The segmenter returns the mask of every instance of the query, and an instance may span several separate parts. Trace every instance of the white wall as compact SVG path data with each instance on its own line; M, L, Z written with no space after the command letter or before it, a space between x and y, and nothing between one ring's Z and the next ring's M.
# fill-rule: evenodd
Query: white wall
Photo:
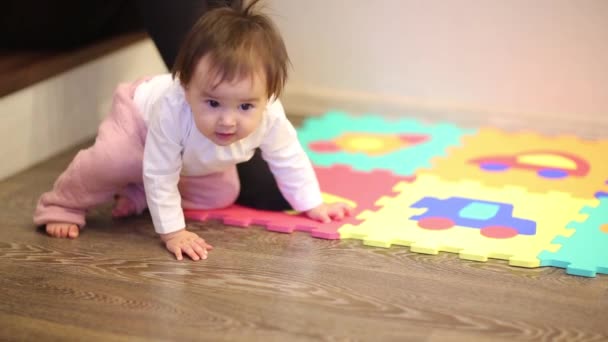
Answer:
M464 109L512 113L509 115L567 117L575 113L583 120L594 121L608 114L608 0L306 0L268 0L266 9L273 15L285 38L294 68L284 99L287 108L297 111L315 111L333 107L353 107L365 110L386 110L396 112L410 108L431 108Z

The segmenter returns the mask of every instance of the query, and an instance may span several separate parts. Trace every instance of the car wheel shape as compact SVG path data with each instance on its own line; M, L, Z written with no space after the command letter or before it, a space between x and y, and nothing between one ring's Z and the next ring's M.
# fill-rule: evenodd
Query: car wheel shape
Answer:
M499 172L508 170L510 167L509 165L505 163L495 162L487 162L479 164L480 168L486 171L492 171Z
M455 224L453 220L449 218L441 217L426 217L418 221L418 226L425 229L432 230L443 230L451 228L455 226Z
M481 229L480 232L483 236L490 238L504 239L513 237L518 235L518 231L514 228L505 226L488 226Z

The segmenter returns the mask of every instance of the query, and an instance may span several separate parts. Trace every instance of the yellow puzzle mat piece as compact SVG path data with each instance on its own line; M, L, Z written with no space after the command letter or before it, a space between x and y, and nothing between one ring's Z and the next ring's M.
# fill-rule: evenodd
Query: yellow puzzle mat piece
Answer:
M457 180L472 179L487 185L497 186L512 185L524 187L532 192L544 192L553 191L566 192L581 198L593 198L596 192L605 190L608 186L606 182L608 178L608 140L596 141L585 141L572 136L556 137L541 136L535 133L511 133L483 127L477 134L463 137L463 144L450 150L446 157L439 157L433 161L433 168L421 171L417 174L435 174L446 180ZM483 169L482 164L494 169L493 170Z
M537 257L542 250L555 251L562 246L550 243L557 235L570 236L575 230L565 228L572 221L585 221L586 215L578 213L584 206L597 201L592 199L577 199L565 193L552 192L544 194L530 193L521 187L508 186L500 188L491 188L474 181L449 182L432 175L420 175L413 183L400 182L393 189L400 193L393 197L383 197L375 203L381 207L378 211L363 211L357 218L365 221L357 225L346 225L339 229L341 238L361 239L367 245L389 248L392 244L410 246L412 251L427 254L436 254L440 251L459 253L460 258L485 262L489 258L506 259L512 266L533 267L541 266ZM518 235L508 238L490 238L482 235L480 229L456 225L450 229L437 230L421 228L418 221L410 217L426 213L427 208L411 208L413 204L424 198L429 197L445 200L456 197L469 199L483 208L493 206L476 201L498 202L502 208L509 204L513 205L513 213L509 216L513 222L520 219L536 221L536 231L534 235ZM482 210L476 214L461 208L458 212L462 215L479 215L490 221L492 212ZM461 222L456 217L455 222Z

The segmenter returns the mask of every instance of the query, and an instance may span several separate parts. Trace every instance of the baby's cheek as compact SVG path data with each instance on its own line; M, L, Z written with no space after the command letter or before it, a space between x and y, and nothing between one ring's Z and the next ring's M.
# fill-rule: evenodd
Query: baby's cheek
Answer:
M248 130L253 131L259 127L262 121L262 119L261 114L256 114L249 116L245 118L244 123Z
M195 115L195 125L198 131L203 134L210 130L213 130L213 126L212 122L208 118L204 118L201 116L196 117Z

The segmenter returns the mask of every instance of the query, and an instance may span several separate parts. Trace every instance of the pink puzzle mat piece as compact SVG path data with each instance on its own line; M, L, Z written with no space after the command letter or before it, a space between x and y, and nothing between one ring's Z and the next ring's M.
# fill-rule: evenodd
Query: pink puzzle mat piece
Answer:
M324 193L354 202L356 206L353 215L342 220L324 224L310 219L301 214L256 210L241 206L235 205L223 209L205 210L184 210L185 216L189 219L203 221L217 219L228 225L243 227L248 227L252 225L260 225L271 231L289 233L296 231L310 232L312 237L327 239L340 239L338 229L345 224L357 224L361 222L356 218L358 214L366 210L373 210L378 209L375 205L376 200L393 192L392 187L400 181L413 181L414 177L397 176L388 171L361 172L354 170L347 166L334 165L330 167L314 167L322 189Z

